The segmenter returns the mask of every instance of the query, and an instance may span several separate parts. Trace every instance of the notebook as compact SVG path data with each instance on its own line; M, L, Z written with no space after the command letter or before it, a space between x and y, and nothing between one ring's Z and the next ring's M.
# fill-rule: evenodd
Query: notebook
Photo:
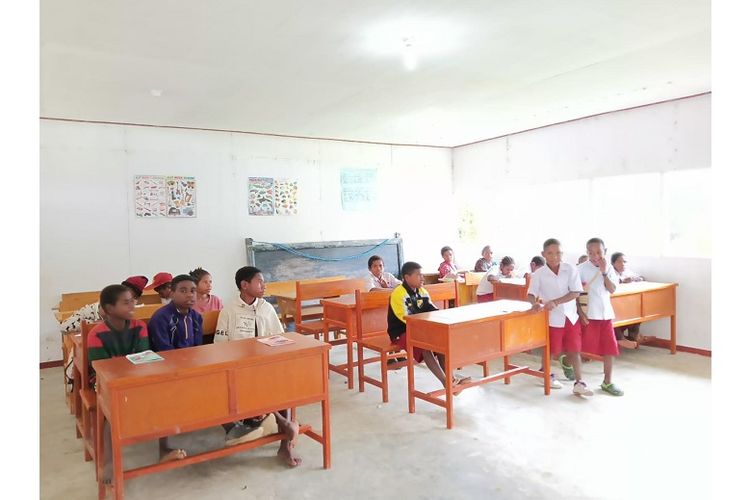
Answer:
M272 347L290 344L295 342L293 340L285 337L281 335L274 335L267 337L263 337L256 339L260 342L264 344Z
M163 360L164 358L159 355L151 350L148 350L137 353L129 354L125 356L131 363L136 364L143 364Z

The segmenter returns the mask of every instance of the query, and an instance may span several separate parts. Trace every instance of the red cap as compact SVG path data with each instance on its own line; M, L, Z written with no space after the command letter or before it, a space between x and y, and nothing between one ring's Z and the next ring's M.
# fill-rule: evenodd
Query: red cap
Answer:
M122 284L126 283L134 287L142 292L148 282L148 278L145 276L131 276L126 279Z
M156 274L153 278L152 283L143 290L151 290L156 288L165 284L171 283L173 276L169 273L165 272L161 272Z

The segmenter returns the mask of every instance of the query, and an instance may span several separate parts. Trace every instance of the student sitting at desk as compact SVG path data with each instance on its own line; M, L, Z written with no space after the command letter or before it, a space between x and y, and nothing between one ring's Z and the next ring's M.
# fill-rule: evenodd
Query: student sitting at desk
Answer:
M194 277L197 283L197 299L193 309L202 314L206 312L217 310L221 311L223 307L221 299L215 295L211 295L212 287L212 277L210 273L199 267L188 273Z
M499 278L503 278L508 279L518 277L514 274L515 264L514 260L511 256L506 256L502 258L499 267Z
M391 292L387 321L388 321L388 334L391 340L404 350L406 349L406 327L405 316L418 313L439 310L431 301L426 289L422 287L423 279L420 265L415 262L405 262L400 272L405 281ZM446 374L444 370L444 359L442 355L436 356L435 353L417 348L413 348L414 361L419 364L423 359L429 369L444 386L446 382ZM471 378L456 375L451 378L454 385L468 382Z
M171 283L173 278L171 274L166 272L161 272L154 275L151 284L143 290L149 290L153 289L159 296L162 304L167 304L170 302L172 291Z
M244 266L236 272L235 281L239 291L238 297L219 313L214 343L280 334L285 331L272 305L263 299L265 291L265 282L260 269L250 266ZM287 465L294 467L302 463L302 459L294 449L299 431L298 423L291 420L289 410L281 410L267 415L263 415L230 424L223 424L227 433L226 442L228 446L252 440L281 431L287 437L281 442L278 454Z
M581 255L578 260L578 265L582 264L588 260L588 256L584 254L585 255Z
M454 253L451 247L445 245L441 250L441 255L444 260L439 266L438 271L439 279L452 279L454 280L458 278L458 268L454 261Z
M568 380L575 380L573 391L576 395L594 396L581 377L581 329L575 300L583 290L579 274L576 268L562 261L561 243L556 239L550 238L543 243L543 254L547 264L533 273L528 291L528 299L534 311L544 308L548 310L550 353L553 358L557 356ZM553 378L552 388L562 388L561 383ZM572 366L564 364L566 359L572 361Z
M153 350L157 352L201 345L203 334L202 324L203 320L201 315L192 308L196 299L196 286L195 279L191 276L182 274L169 281L172 292L172 301L155 312L148 324L149 336ZM161 461L184 459L188 453L183 449L173 449L168 446L168 437L159 438L159 448Z
M622 252L616 252L612 254L611 262L616 274L619 283L627 283L644 281L643 277L626 267L627 260ZM627 344L627 340L634 342L640 342L644 339L640 333L640 323L636 323L631 325L615 328L615 333L618 341L623 341L624 345ZM632 343L630 346L633 347Z
M102 320L100 302L96 302L84 306L62 322L60 326L62 333L66 333L74 331L80 331L81 320L90 323L94 323ZM135 300L140 298L145 287L148 282L148 278L144 276L131 276L121 283L121 285L128 287L131 291Z
M395 278L391 273L384 271L384 261L379 255L373 255L368 260L368 266L369 272L366 278L366 290L370 291L384 289L392 289L401 284L401 281Z
M490 270L494 263L492 259L493 253L489 244L483 248L481 254L483 257L476 261L474 268L474 272L486 272Z
M539 256L534 256L531 260L529 265L530 269L530 272L524 274L524 278L526 278L536 271L538 269L545 266L545 261L543 257Z

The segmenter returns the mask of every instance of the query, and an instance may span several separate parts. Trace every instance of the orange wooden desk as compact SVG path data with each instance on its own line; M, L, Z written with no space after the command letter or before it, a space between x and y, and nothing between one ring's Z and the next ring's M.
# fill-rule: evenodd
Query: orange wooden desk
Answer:
M493 282L493 300L503 299L527 301L528 284L526 279L522 278L501 278L501 280Z
M409 413L415 413L415 397L446 408L447 428L453 428L453 395L467 388L503 379L509 385L511 376L522 373L544 378L544 394L550 395L549 338L547 311L532 313L528 302L504 300L490 302L406 316L407 336ZM446 388L428 393L417 391L414 386L414 367L413 350L414 346L445 355L445 371L449 374L456 368L504 356L504 372L466 383L449 390L450 376L446 379ZM530 350L536 348L544 348L542 372L523 366L512 365L508 356Z
M671 354L676 354L676 295L677 283L634 282L618 284L615 293L610 297L615 314L614 327L618 327L663 318L670 318L670 348Z
M159 472L241 452L282 439L282 434L276 434L253 441L193 455L181 460L155 464L123 471L122 448L140 442L214 426L279 410L320 402L322 413L322 433L317 433L308 425L300 425L300 432L323 444L323 464L326 469L331 467L329 394L328 389L328 357L330 346L314 339L294 333L286 333L296 343L270 348L254 338L162 352L163 361L135 366L123 357L92 362L97 375L97 470L101 473L103 464L103 421L111 422L114 498L123 498L124 480L150 473ZM104 491L104 484L99 483L100 497Z
M323 319L329 329L346 329L347 363L342 365L329 365L329 369L346 377L349 389L353 389L354 385L353 341L357 338L356 311L356 304L354 295L347 295L341 297L329 299L322 299L320 302L323 308Z
M276 298L280 319L285 326L294 318L296 299L296 292L293 290L271 295ZM303 312L302 319L313 319L321 317L322 313L322 306L312 302L310 304L302 306Z

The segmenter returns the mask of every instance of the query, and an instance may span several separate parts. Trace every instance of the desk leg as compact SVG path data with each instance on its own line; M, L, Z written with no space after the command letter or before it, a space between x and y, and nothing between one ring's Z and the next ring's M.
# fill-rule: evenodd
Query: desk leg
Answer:
M671 337L670 346L671 354L676 354L676 315L672 315L670 323L671 323Z
M453 391L452 393L453 382L452 369L449 356L447 353L445 356L445 385L446 407L446 424L448 429L452 429L453 425Z
M550 369L550 351L549 338L547 338L547 342L544 348L543 353L543 361L544 383L544 394L549 395L551 390Z
M101 409L101 404L97 403L96 420L96 426L95 447L96 475L98 487L98 496L99 500L103 500L105 497L105 487L103 475L104 450L103 443L103 436L104 420L103 413Z
M111 409L111 418L110 425L111 438L112 460L112 480L114 488L114 496L115 500L120 500L124 498L124 477L123 470L122 447L119 437L120 435L118 414L119 410L116 400Z
M353 316L353 311L348 309L347 316L347 330L346 334L347 338L347 376L348 388L349 390L353 389L354 385L353 345L353 337L356 333L356 328Z
M509 356L504 356L504 371L506 371L507 372L510 368L510 360ZM505 378L504 376L504 383L508 386L511 382L511 378L510 376L506 376Z
M415 413L414 379L414 365L413 350L407 333L407 363L408 385L408 397L409 413Z
M331 442L330 419L329 381L328 377L324 376L324 398L321 403L322 417L323 449L323 460L324 468L327 469L331 468ZM329 353L327 350L324 355L324 370L328 373L329 357Z
M76 422L76 438L81 438L82 436L80 431L78 427L78 422L82 417L81 410L82 412L82 405L80 397L81 379L81 374L74 365L73 370L73 412L75 416Z

